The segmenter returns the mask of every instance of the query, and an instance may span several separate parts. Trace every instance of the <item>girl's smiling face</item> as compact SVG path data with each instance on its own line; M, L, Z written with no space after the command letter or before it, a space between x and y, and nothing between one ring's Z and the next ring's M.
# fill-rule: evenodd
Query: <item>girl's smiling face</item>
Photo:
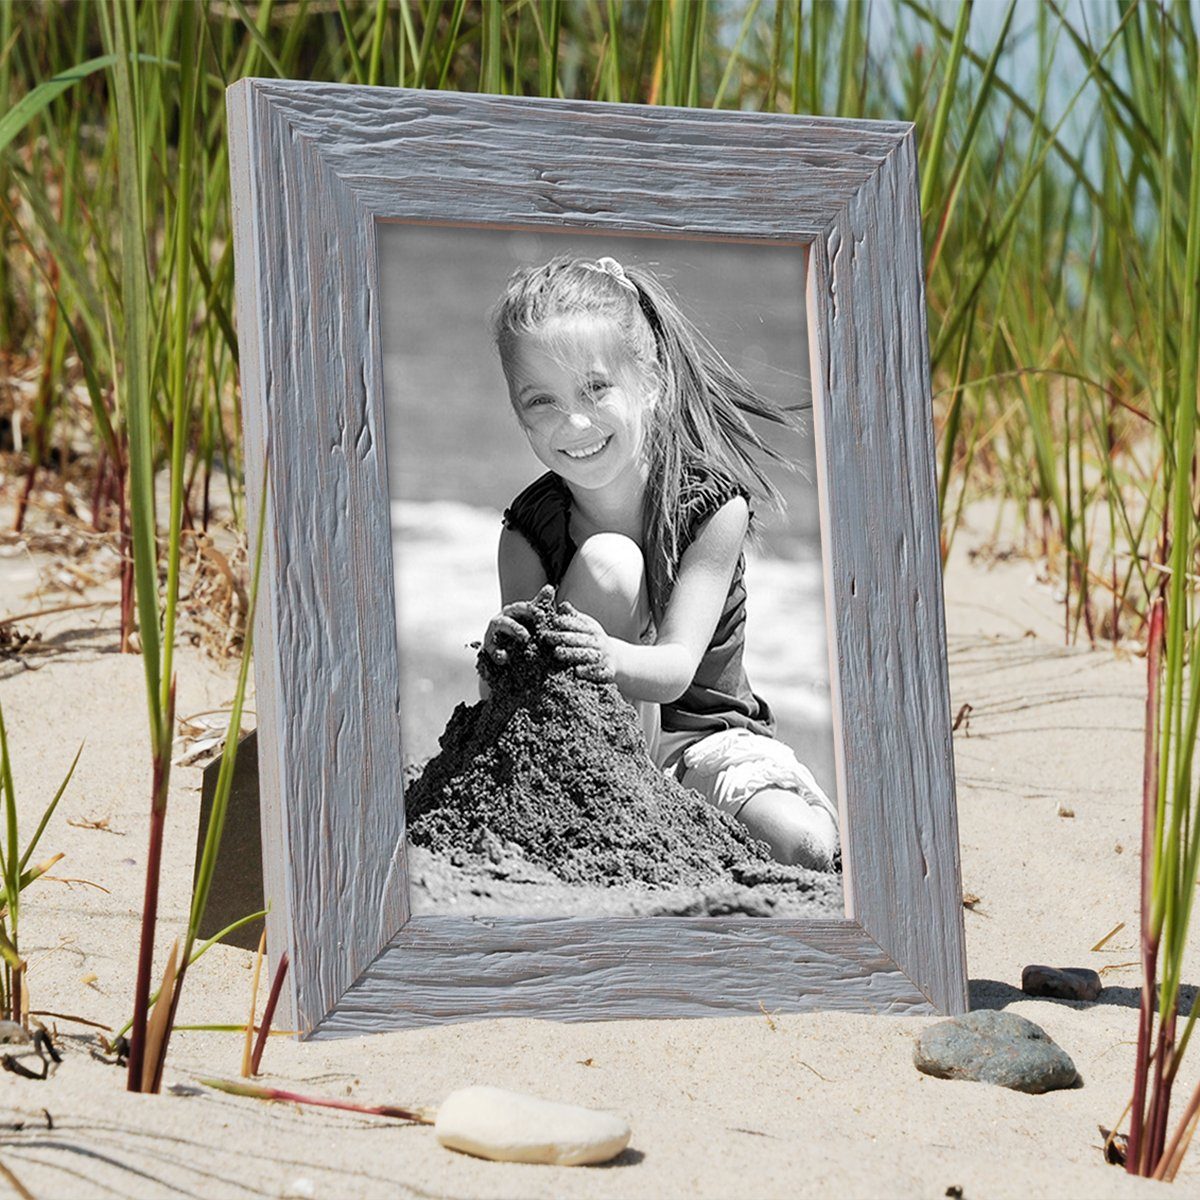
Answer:
M555 318L516 341L506 368L512 402L533 450L542 463L571 483L589 489L602 488L632 471L645 475L648 422L659 392L655 378L640 368L624 348L614 322L589 316Z

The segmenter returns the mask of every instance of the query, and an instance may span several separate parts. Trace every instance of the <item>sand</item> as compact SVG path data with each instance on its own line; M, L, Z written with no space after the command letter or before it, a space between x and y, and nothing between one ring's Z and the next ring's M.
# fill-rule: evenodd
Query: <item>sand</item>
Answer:
M425 853L411 879L414 913L453 911L458 915L729 915L814 917L838 914L843 904L840 880L773 861L768 845L755 840L741 823L663 773L650 761L639 717L613 684L587 681L555 658L551 635L558 615L548 592L532 604L526 641L508 641L506 662L498 665L480 649L477 664L491 690L487 700L458 704L441 736L440 750L406 786L408 839Z
M967 1197L1147 1196L1158 1188L1102 1164L1097 1125L1116 1122L1128 1095L1136 1016L1137 848L1144 662L1131 653L1063 647L1060 606L1035 561L968 555L991 535L987 514L977 514L956 544L946 579L953 706L973 706L955 739L965 889L979 899L966 915L972 1004L1007 1008L1039 1023L1073 1056L1085 1083L1078 1089L1039 1097L920 1076L911 1065L913 1039L932 1019L835 1014L581 1024L500 1020L312 1045L274 1038L264 1057L265 1083L366 1102L433 1103L457 1086L490 1083L621 1112L634 1127L630 1151L604 1169L541 1168L476 1161L439 1148L429 1129L217 1095L196 1086L197 1075L236 1075L242 1047L236 1033L177 1033L161 1097L128 1096L121 1072L92 1058L84 1027L57 1020L65 1062L43 1083L0 1074L0 1159L36 1196L607 1197L942 1196L955 1186ZM42 650L0 662L0 683L21 810L27 826L54 791L81 740L87 740L76 776L42 844L66 858L27 892L21 931L34 1005L117 1025L128 1015L145 858L149 777L142 663L116 654L116 609L79 609L26 624L42 633ZM200 770L182 766L173 773L161 909L164 938L182 927L190 889ZM245 1020L252 955L218 946L189 974L180 1021L217 1023ZM0 614L96 598L104 589L65 594L43 586L62 568L7 541L0 542ZM1096 967L1107 987L1094 1005L1027 999L1018 991L1021 967L1030 962ZM186 716L229 703L233 673L185 646L179 656L179 713ZM1194 1194L1200 1181L1200 1153L1192 1153L1173 1194ZM1184 1069L1181 1091L1194 1086L1199 1059ZM1122 921L1126 923L1098 952L1091 948Z

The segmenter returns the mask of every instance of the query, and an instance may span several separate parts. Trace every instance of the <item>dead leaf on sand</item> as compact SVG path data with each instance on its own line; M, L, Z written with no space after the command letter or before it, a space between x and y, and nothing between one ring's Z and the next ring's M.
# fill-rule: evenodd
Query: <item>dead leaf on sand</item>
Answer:
M41 640L41 633L34 631L26 631L13 621L0 621L0 659L9 658L18 658L22 652L36 647L36 643Z
M96 818L85 818L79 817L67 818L67 824L76 828L91 829L110 833L118 836L125 836L124 832L110 828L111 816Z
M1111 1165L1124 1166L1126 1162L1128 1141L1127 1136L1108 1129L1102 1125L1098 1127L1101 1136L1104 1140L1102 1150L1105 1161Z
M590 1057L582 1060L576 1060L578 1064L587 1067L595 1067L595 1062L593 1058Z
M1102 975L1106 973L1128 968L1141 966L1140 961L1130 961L1130 962L1107 964L1099 968L1098 973Z
M1118 933L1125 928L1125 922L1121 921L1099 940L1091 949L1092 952L1098 952Z
M981 897L973 893L968 892L964 892L962 898L962 904L964 908L980 916L989 917L989 913L977 907L981 902Z
M806 1061L797 1059L795 1063L805 1068L824 1082L831 1083L834 1082L827 1077Z
M77 884L93 888L107 894L111 894L110 890L94 881L82 878L72 877L64 877L54 876L46 874L41 877L45 880L65 884L69 890L73 890L73 885Z

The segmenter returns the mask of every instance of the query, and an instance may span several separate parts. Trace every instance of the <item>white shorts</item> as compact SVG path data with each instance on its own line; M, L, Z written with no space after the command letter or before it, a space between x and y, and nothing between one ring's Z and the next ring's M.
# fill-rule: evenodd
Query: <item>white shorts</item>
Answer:
M753 796L767 788L793 792L805 805L825 809L836 825L838 817L836 806L820 787L809 769L800 762L791 748L782 742L744 728L733 728L709 735L692 744L685 752L674 771L681 784L700 793L711 804L735 817Z

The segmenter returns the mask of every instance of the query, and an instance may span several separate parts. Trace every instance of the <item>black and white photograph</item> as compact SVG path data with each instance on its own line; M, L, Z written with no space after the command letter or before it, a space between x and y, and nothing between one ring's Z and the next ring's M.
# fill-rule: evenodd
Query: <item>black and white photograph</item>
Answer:
M239 210L239 311L250 315L245 396L249 516L265 525L256 705L268 935L295 949L280 1017L321 1037L499 1015L581 1020L852 1007L872 1011L959 1010L966 1001L957 844L913 143L908 125L498 97L359 90L254 81L230 91Z
M843 908L833 707L805 297L805 246L379 222L376 231L411 903L414 914L547 916L659 915L840 916Z

